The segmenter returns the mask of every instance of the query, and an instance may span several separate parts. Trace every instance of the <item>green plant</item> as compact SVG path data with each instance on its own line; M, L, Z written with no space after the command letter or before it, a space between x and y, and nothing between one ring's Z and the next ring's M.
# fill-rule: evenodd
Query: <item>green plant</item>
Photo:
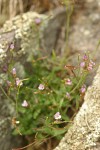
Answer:
M24 79L20 79L17 77L17 73L15 68L12 68L9 72L7 84L8 89L8 93L6 93L7 97L11 98L15 101L16 113L13 119L13 122L15 127L14 134L18 134L27 135L36 134L36 137L40 138L44 138L47 136L56 136L58 139L62 137L63 134L67 131L69 124L72 120L73 116L75 115L79 108L83 100L86 89L86 87L84 84L86 77L90 70L92 70L94 63L92 60L90 60L89 56L85 54L82 59L82 60L83 61L79 60L79 64L76 66L66 65L65 67L65 61L61 62L60 57L55 57L57 56L53 55L52 58L43 58L35 60L31 63L31 73L26 67L26 78Z

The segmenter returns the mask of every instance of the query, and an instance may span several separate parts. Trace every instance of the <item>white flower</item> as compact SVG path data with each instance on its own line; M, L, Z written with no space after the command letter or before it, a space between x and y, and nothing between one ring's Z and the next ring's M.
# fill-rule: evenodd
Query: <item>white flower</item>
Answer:
M38 88L40 90L44 90L44 85L42 84L40 84Z
M25 99L22 104L22 107L28 107L28 103Z
M22 81L18 78L16 78L16 85L18 86L22 86L23 85Z
M16 123L17 124L19 124L21 122L17 120Z
M68 78L65 82L65 84L70 85L72 85L72 81Z
M55 119L57 120L61 119L61 117L60 112L57 112L54 116Z
M14 67L12 70L12 74L15 75L16 75L16 69Z
M14 49L14 44L11 44L10 47L12 49Z

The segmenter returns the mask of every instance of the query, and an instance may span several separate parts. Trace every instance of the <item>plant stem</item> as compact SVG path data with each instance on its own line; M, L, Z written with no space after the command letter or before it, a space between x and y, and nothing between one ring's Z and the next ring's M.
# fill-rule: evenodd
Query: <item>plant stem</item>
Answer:
M69 93L73 93L80 85L84 79L86 77L87 73L85 75L81 77L78 83L74 88L75 89L71 89L73 90Z
M18 89L16 97L16 118L18 115L18 101L19 91L20 87L18 87Z
M0 88L6 97L10 100L12 100L6 93L0 84Z

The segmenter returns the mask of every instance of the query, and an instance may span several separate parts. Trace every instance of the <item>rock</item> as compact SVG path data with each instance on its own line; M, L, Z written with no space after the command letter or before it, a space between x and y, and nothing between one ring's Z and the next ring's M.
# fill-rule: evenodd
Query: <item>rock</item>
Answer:
M16 136L12 135L12 120L11 122L12 117L15 113L13 102L6 98L4 96L1 90L1 87L0 90L0 112L1 110L0 117L0 149L3 150L8 150L8 149L10 150L14 148L20 147L25 145L26 141L24 137L22 135L22 137L18 135L19 136Z
M40 15L34 12L29 12L24 14L20 16L20 15L13 18L11 20L6 22L1 30L1 40L3 35L3 34L7 34L13 31L14 31L14 36L13 40L18 41L17 44L18 46L18 42L20 42L19 45L20 45L18 49L17 47L17 51L21 50L19 53L20 56L20 53L27 54L27 60L31 60L31 59L33 55L37 55L41 49L43 55L50 55L53 49L54 50L55 50L59 55L62 50L63 44L65 40L65 25L67 16L66 14L66 10L64 7L60 7L52 11L52 16L51 14L45 15ZM35 22L37 18L40 19L40 23L39 24ZM6 40L8 43L7 37ZM48 35L50 36L47 36Z
M60 7L56 9L52 12L53 15L51 19L49 20L48 25L45 29L43 33L42 46L42 48L46 50L46 54L51 54L54 49L57 55L63 55L65 46L66 27L67 13L65 8L64 7Z
M100 65L99 68L93 82L92 86L89 87L85 95L84 102L78 113L74 119L73 123L69 129L65 136L61 141L60 144L53 150L95 150L99 150L100 140L99 142L100 136Z
M40 15L34 12L28 12L28 13L14 17L13 19L12 17L12 20L6 22L3 27L2 29L2 33L9 32L10 32L14 30L15 34L15 41L16 39L21 41L20 48L22 50L19 52L24 54L27 53L28 57L27 59L31 59L29 58L33 56L34 53L34 55L38 53L40 47L39 46L39 40L41 36L43 28L45 28L45 27L47 23L48 19L46 15ZM37 19L40 20L40 23L36 22Z
M96 51L97 46L100 41L100 36L99 32L100 28L100 1L98 0L95 1L95 2L92 0L86 0L85 3L84 9L82 11L78 12L78 15L76 12L76 19L70 29L69 39L69 43L70 49L71 49L73 53L78 52L78 53L90 51L90 52L94 58L95 59L99 59L100 57L100 55L98 55L100 52L100 46Z

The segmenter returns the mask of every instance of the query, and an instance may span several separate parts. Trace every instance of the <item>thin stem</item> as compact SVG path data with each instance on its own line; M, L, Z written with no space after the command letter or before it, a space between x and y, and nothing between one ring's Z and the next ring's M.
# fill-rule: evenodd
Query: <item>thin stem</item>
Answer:
M19 91L20 87L18 87L18 89L16 97L16 118L18 115L18 101Z
M35 144L36 145L37 144L39 144L35 141L31 143L26 146L19 148L11 149L14 150L22 150L27 148L30 147ZM46 139L47 140L52 138L56 136L52 136L50 137L46 136L46 138L42 140L41 139L40 145L42 141L42 144L45 140Z
M87 73L85 75L81 77L78 83L70 93L73 93L80 85L84 79L86 77Z
M0 88L6 97L10 100L12 100L6 93L0 84Z

